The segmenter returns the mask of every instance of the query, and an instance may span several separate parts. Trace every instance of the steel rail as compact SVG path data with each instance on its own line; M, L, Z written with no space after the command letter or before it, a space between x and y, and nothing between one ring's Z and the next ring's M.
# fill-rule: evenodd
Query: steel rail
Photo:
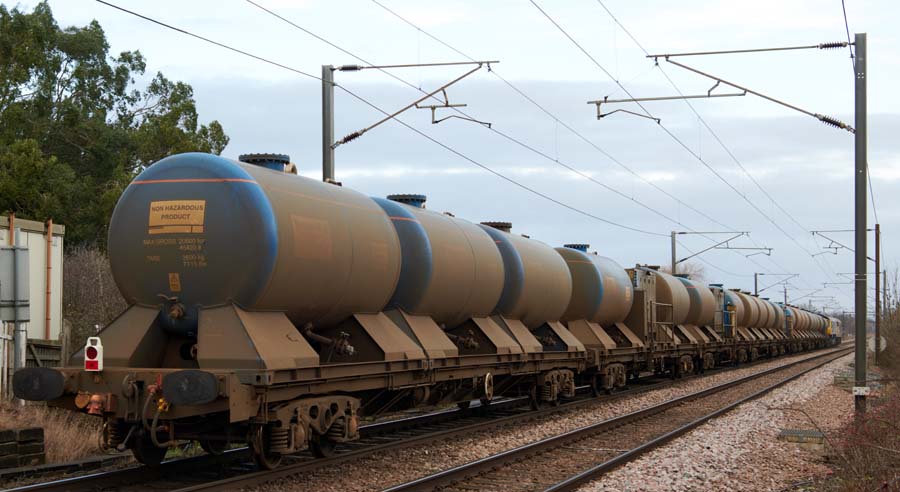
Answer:
M476 401L468 409L454 408L440 410L419 415L365 424L360 427L361 440L349 444L354 447L360 447L368 438L385 439L393 433L407 432L411 429L445 425L452 422L464 422L470 419L477 419L475 423L466 424L453 431L453 435L471 431L493 422L499 425L527 415L533 418L565 410L597 400L591 397L572 400L555 407L509 415L495 413L499 411L510 411L527 406L529 397L512 397L493 402L487 407ZM248 447L242 447L227 451L225 456L204 455L165 461L156 469L140 465L134 465L115 470L101 471L8 489L11 492L98 489L99 481L120 483L133 482L148 482L161 478L168 479L184 469L192 471L205 466L221 466L245 459L249 460ZM355 457L377 450L402 447L420 442L424 438L438 434L432 433L405 439L399 438L395 441L352 450L335 457L324 459L311 459L281 468L274 471L300 466L306 471L337 463L336 459L345 454L351 454ZM610 399L619 399L670 385L670 381L664 381L657 383L650 383L611 395ZM488 408L494 415L478 415ZM62 464L61 470L67 469L68 464ZM19 477L4 477L9 481ZM578 390L583 390L589 387L583 386ZM453 437L447 432L446 437Z
M592 403L615 401L653 390L664 388L682 380L668 380L611 394L601 399L590 397L571 401L554 406L509 415L501 416L463 426L410 437L400 440L349 451L329 458L313 460L280 467L273 470L256 472L223 479L218 481L201 484L174 490L177 492L192 492L210 490L232 490L255 485L339 464L373 455L381 451L396 450L437 441L450 439L505 426L569 410ZM494 410L490 404L489 409Z
M544 492L565 492L575 490L585 483L589 482L621 465L629 462L654 449L660 447L716 417L724 414L743 404L760 397L822 366L850 353L850 349L843 349L847 352L841 355L837 355L820 363L806 370L786 378L778 382L717 410L698 418L691 422L609 460L566 480L544 490Z
M729 372L737 367L722 366L716 369L674 380L666 379L655 383L651 378L640 378L635 386L598 399L591 396L582 397L556 406L509 414L484 415L476 401L470 409L447 409L409 417L378 422L361 426L361 440L349 443L350 450L339 449L336 456L323 459L313 459L295 455L286 457L305 460L269 471L247 472L230 477L175 489L183 492L188 491L231 489L253 485L358 459L385 450L400 449L433 441L445 440L475 432L511 425L517 422L534 419L596 403L608 403L704 376ZM67 490L95 490L102 487L100 483L150 483L160 479L177 483L177 474L183 471L196 474L197 469L208 466L220 467L248 459L247 447L228 451L226 457L205 455L166 461L156 470L142 466L136 466L29 485L9 490L13 492ZM490 412L513 411L527 406L528 397L515 397L493 402L488 408ZM464 422L469 419L477 419L472 423L409 437L400 435L416 428L440 427L455 422ZM772 359L760 359L752 363L737 366L743 368L772 361ZM796 363L808 361L816 357L809 357ZM390 441L393 432L397 436L396 440ZM370 444L366 440L373 440L378 444Z
M680 435L710 419L797 377L849 353L853 349L842 348L774 368L636 411L496 454L421 478L385 489L383 492L417 492L434 490L477 477L510 464L526 460L531 456L557 449L583 438L608 431L656 415L685 403L715 394L742 384L822 358L827 360L763 390L693 421L687 425L658 437L586 471L580 473L550 487L547 491L573 490L584 483L621 464Z
M701 376L700 374L678 380L670 380L613 394L606 398L601 399L591 398L570 402L562 405L516 415L512 415L455 429L415 437L399 442L349 452L335 457L287 466L270 471L258 472L176 490L178 492L192 492L210 490L232 490L255 485L292 476L328 466L336 465L372 455L379 451L400 449L430 442L444 440L504 426L595 403L604 403L626 398L645 392L670 386L676 383ZM823 355L819 355L802 359L791 364L807 362ZM771 359L762 359L752 364L746 364L739 367L747 367L756 364L771 361ZM734 369L730 367L705 373L727 372ZM790 366L786 365L776 369Z

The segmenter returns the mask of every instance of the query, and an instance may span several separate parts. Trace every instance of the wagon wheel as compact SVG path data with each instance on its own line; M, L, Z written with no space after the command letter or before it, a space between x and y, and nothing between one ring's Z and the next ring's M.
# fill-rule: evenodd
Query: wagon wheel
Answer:
M146 466L153 468L158 467L164 459L167 452L168 448L161 448L155 445L146 433L144 431L136 437L132 445L131 449L134 456L137 461Z
M483 380L483 389L484 395L480 399L481 405L486 408L490 405L492 400L494 396L494 391L493 376L489 371L485 376Z
M283 456L279 453L271 452L271 430L265 426L260 426L255 427L252 431L251 444L254 456L254 460L261 469L267 470L271 470L277 467L281 462Z
M598 373L591 376L590 382L591 392L593 397L599 397L604 395L608 395L612 393L614 389L610 387L611 388L605 388L603 382L603 375Z
M530 387L529 392L529 402L531 410L538 410L540 407L540 401L538 398L538 389L536 383Z
M318 458L325 458L334 456L335 442L330 439L326 436L320 435L314 435L309 442L309 448L313 455Z
M221 456L226 450L228 445L227 441L210 439L200 439L199 443L201 447L207 454L215 456Z

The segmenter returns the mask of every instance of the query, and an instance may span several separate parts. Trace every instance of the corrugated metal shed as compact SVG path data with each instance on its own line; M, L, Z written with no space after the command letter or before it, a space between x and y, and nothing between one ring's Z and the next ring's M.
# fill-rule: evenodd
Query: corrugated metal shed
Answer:
M15 217L13 226L18 232L18 245L29 249L30 293L29 291L31 318L27 328L28 339L59 340L62 326L63 251L65 226L53 223L50 241L50 253L49 257L50 277L49 289L50 295L49 310L47 300L47 283L48 253L47 224ZM0 244L11 244L9 225L10 217L0 215Z

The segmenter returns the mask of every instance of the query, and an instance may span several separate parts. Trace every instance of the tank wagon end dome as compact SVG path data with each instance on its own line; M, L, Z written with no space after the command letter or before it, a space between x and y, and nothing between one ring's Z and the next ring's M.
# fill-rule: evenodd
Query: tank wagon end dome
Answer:
M391 201L402 203L417 208L425 208L425 204L427 200L427 196L423 194L389 194L386 198Z
M482 225L505 232L509 233L511 232L512 224L511 222L503 221L485 221L481 222L481 226Z
M568 244L564 244L563 247L571 249L574 249L584 253L587 253L590 246L589 244L583 243L572 243Z
M239 161L244 163L253 164L277 171L283 171L285 166L290 164L290 156L286 154L262 153L253 153L251 154L243 154L238 157Z
M123 296L129 302L156 305L160 294L175 297L187 304L217 305L232 300L243 305L251 305L259 298L272 275L278 250L278 228L272 204L254 177L234 161L205 153L188 153L167 157L148 167L125 189L115 208L109 225L108 250L113 276ZM253 251L252 262L244 256Z

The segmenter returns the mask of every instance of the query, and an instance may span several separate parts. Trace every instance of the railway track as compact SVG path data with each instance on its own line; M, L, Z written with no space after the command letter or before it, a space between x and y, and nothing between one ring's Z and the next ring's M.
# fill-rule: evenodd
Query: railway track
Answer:
M234 489L271 481L364 457L383 450L398 449L516 424L603 401L610 402L668 386L678 382L733 369L729 367L673 381L668 379L644 381L640 380L627 390L605 396L601 399L594 398L587 387L583 387L575 399L553 407L530 410L527 397L503 399L492 403L487 411L476 402L468 410L452 409L375 423L361 426L361 440L339 445L335 448L335 456L318 460L306 452L285 457L284 465L272 471L257 471L246 448L231 450L221 456L205 455L168 461L156 469L136 465L116 470L100 472L9 489L16 492L35 491L97 491L168 490L189 491ZM757 361L764 364L769 359Z
M284 457L287 465L273 471L257 473L247 448L233 449L221 456L205 455L167 461L158 469L137 465L115 470L100 472L9 489L9 492L42 491L116 491L120 492L143 490L205 490L207 482L219 483L224 479L236 484L253 483L261 473L275 480L274 474L292 474L332 465L385 449L396 449L433 439L445 439L494 426L501 426L527 418L537 418L598 400L589 394L589 387L581 387L577 398L557 406L534 411L529 408L527 397L505 399L491 403L489 412L475 401L469 409L452 409L361 426L361 440L339 445L335 450L335 456L320 460L306 452ZM670 380L645 382L635 388L608 396L606 401L624 398L670 385Z
M533 491L556 492L571 491L646 452L660 446L717 416L849 353L851 349L840 349L819 356L775 368L637 411L526 445L386 489L384 492L463 491Z
M337 445L334 458L319 459L306 452L284 457L287 465L270 473L292 470L289 474L316 469L380 450L409 446L429 438L449 438L493 425L501 426L524 417L534 418L562 411L597 400L590 394L589 387L580 387L577 398L553 407L536 411L529 409L528 397L506 398L491 403L489 411L476 401L468 409L450 409L364 425L360 427L361 437L358 441ZM135 490L193 490L193 484L201 488L205 482L216 482L224 478L257 474L250 455L246 447L230 450L221 456L204 455L166 461L157 469L136 465L114 470L99 472L8 489L11 492L39 491L116 491L123 492ZM669 385L669 380L638 383L634 388L607 396L607 401L623 398Z

